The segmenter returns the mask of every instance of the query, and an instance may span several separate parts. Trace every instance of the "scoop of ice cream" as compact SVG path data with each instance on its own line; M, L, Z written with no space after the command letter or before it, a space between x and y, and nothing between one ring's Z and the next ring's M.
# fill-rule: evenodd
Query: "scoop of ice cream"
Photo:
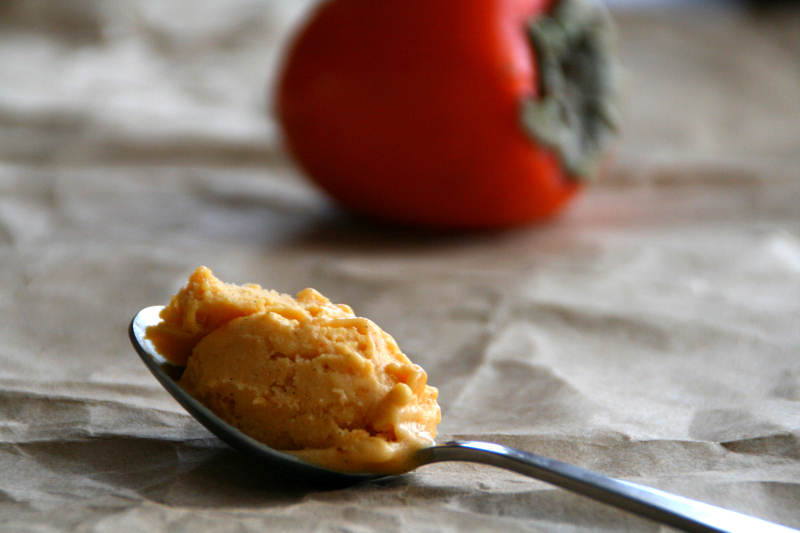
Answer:
M206 267L200 267L161 313L162 323L149 329L147 335L166 359L187 367L179 384L223 419L250 436L274 448L290 452L322 466L341 471L393 473L410 469L414 451L432 444L441 415L435 388L428 386L426 373L401 352L395 340L367 318L357 317L347 305L335 305L314 289L304 289L295 298L253 285L238 286L219 282Z

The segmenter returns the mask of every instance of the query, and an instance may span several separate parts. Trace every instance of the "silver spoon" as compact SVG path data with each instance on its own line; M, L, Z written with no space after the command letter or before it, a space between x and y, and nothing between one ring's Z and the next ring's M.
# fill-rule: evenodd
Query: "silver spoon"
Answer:
M417 466L446 461L465 461L485 464L506 469L535 478L668 525L692 532L764 533L795 532L799 531L753 517L625 481L609 478L582 468L530 453L491 443L471 441L454 441L420 450L416 457ZM269 469L305 481L310 485L343 486L376 479L381 475L343 473L311 464L292 455L275 450L249 437L224 421L188 394L176 382L184 369L168 363L145 337L146 328L161 322L158 314L163 306L143 308L132 320L129 330L131 342L148 368L169 393L194 417L210 431L229 445Z

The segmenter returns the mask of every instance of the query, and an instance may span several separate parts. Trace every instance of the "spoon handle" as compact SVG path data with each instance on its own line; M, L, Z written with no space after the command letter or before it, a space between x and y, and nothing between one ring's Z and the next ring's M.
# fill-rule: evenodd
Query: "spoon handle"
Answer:
M624 481L606 477L579 467L537 455L496 444L471 441L455 441L421 450L419 458L422 464L445 461L465 461L487 464L506 469L535 478L674 527L690 532L745 533L786 533L799 531L753 517L647 487Z

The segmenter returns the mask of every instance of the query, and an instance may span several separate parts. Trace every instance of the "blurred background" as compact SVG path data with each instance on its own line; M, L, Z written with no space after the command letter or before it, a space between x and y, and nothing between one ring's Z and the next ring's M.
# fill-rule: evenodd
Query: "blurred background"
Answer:
M242 0L0 0L0 161L7 163L61 164L166 162L171 163L257 164L282 158L280 135L271 116L270 93L285 42L316 1ZM650 158L668 157L676 151L706 157L784 156L797 153L800 136L800 41L796 3L735 0L611 0L610 6L621 27L620 52L629 77L623 155L646 152ZM677 16L688 11L697 12L697 17Z

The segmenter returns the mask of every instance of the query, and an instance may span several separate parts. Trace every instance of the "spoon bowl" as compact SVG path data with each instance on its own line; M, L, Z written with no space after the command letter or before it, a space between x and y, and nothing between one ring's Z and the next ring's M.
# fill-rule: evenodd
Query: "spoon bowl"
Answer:
M480 463L506 469L543 481L671 526L691 532L766 533L800 533L796 530L746 515L640 485L612 478L572 465L527 452L492 443L472 441L453 441L421 449L416 454L414 463L418 466L445 461L462 461ZM293 478L313 486L345 486L377 479L384 475L340 472L309 463L293 455L273 449L243 433L226 422L190 395L178 384L183 368L170 363L156 351L153 345L146 337L146 329L161 322L159 315L164 306L153 306L141 310L133 319L129 328L130 340L142 360L161 385L199 422L228 445L244 454L268 471Z
M160 383L185 410L222 441L267 468L280 474L305 480L310 484L319 486L346 485L372 480L382 476L374 474L355 474L336 471L309 463L291 454L276 450L250 437L229 424L189 394L177 383L183 372L184 368L171 363L156 351L151 341L144 337L149 326L160 323L159 313L164 306L153 306L141 310L132 321L129 331L132 344L147 367Z

